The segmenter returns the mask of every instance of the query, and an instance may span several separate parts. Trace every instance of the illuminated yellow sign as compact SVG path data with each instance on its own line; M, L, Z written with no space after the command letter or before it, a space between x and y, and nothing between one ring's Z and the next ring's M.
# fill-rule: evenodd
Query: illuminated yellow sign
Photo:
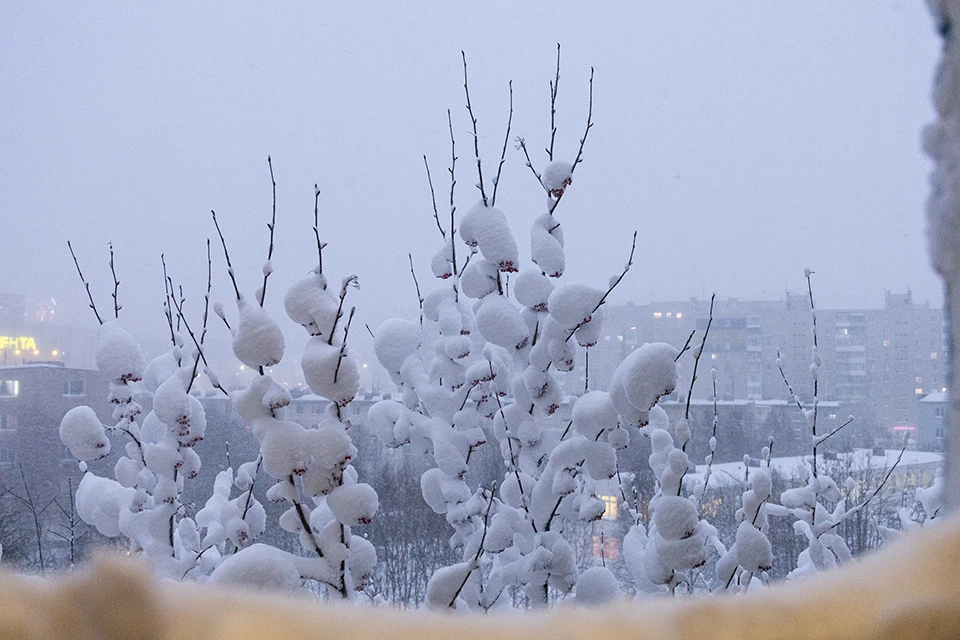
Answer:
M33 337L24 337L0 336L0 350L11 349L15 349L33 351L37 350L36 342Z

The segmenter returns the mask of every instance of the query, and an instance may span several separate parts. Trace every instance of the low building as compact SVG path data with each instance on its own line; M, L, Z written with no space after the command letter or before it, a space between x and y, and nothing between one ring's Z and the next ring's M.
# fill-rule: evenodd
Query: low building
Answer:
M68 475L80 476L77 464L59 440L59 426L64 415L72 408L83 405L90 406L105 425L111 423L112 408L107 401L109 383L99 371L65 367L61 362L37 362L15 366L0 366L0 486L7 487L20 485L19 465L23 466L24 472L38 490L59 491L59 481L65 482Z

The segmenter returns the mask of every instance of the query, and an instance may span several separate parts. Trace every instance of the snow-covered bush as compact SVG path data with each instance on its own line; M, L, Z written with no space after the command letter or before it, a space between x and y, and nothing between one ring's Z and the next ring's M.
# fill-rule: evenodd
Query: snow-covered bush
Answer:
M546 605L551 589L568 594L579 583L572 547L563 534L574 523L600 519L605 505L596 495L598 483L617 475L617 449L625 446L628 435L620 426L612 395L597 391L572 401L573 419L566 425L554 416L565 400L559 375L574 368L575 349L595 346L603 319L603 302L632 264L633 250L623 272L606 288L553 282L564 274L563 235L556 209L579 161L592 122L591 115L574 163L554 159L552 147L542 176L528 163L545 194L545 211L531 223L531 266L523 266L506 214L496 204L499 170L488 195L477 154L479 199L457 223L452 189L449 227L441 226L441 246L433 260L433 273L443 284L423 296L423 326L400 319L388 320L375 330L375 355L402 391L402 401L384 400L370 408L368 421L386 447L408 446L431 454L436 465L421 476L422 496L435 512L444 515L454 531L449 544L461 552L462 562L436 571L427 588L428 606L487 610L513 598L503 594L508 588L524 594L531 606ZM628 383L631 412L645 412L676 383L662 380L676 370L672 358L664 373L660 368L671 348L649 346ZM498 446L506 470L502 479L490 486L472 486L465 480L473 453L481 446ZM609 599L609 578L591 572L577 595L584 603Z
M284 302L288 316L312 335L301 360L305 379L314 393L329 400L323 420L313 429L285 419L285 410L292 396L264 371L283 359L285 342L279 325L262 306L271 269L275 208L267 260L262 269L263 283L251 300L242 294L216 215L212 216L222 243L237 310L232 323L219 302L214 309L231 333L234 355L245 365L260 372L244 389L228 394L207 365L203 350L210 304L209 274L200 338L191 329L168 277L165 308L172 341L170 350L147 364L132 336L115 320L102 322L97 357L98 368L111 380L110 402L116 405L113 426L103 426L89 407L73 408L61 421L61 439L80 461L102 458L111 450L107 433L126 437L125 454L117 460L113 479L94 475L80 462L85 474L76 493L79 516L106 536L127 538L132 552L144 552L161 574L169 578L242 584L258 588L295 589L312 579L345 598L363 588L377 560L373 546L350 529L370 522L379 507L375 490L360 481L350 463L356 454L343 412L358 391L358 372L346 344L355 310L345 313L343 304L350 288L358 286L356 276L345 277L337 290L330 291L320 265L288 290ZM231 397L235 408L260 443L258 459L219 471L209 498L195 514L181 500L185 482L198 476L201 462L193 447L205 437L206 418L202 404L190 390L201 370L213 386ZM297 537L307 558L256 542L267 528L266 512L253 493L260 472L277 481L267 492L268 498L289 505L277 524ZM132 386L142 379L144 390L152 394L153 408L141 421Z

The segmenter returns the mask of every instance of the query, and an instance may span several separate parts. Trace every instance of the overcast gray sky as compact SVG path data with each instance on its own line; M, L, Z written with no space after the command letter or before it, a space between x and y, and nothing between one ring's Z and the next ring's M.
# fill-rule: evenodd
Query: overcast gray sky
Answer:
M584 126L590 65L596 68L593 128L573 186L556 212L566 229L569 280L602 285L624 265L631 230L639 229L638 262L613 301L685 298L716 290L720 296L774 298L803 287L802 269L813 267L822 306L878 306L885 290L912 287L916 298L941 306L940 285L927 260L923 213L930 164L919 149L920 129L932 119L929 88L939 45L923 2L722 2L518 3L215 3L45 2L34 0L0 4L0 262L3 290L56 298L63 316L93 322L64 243L72 239L102 305L108 306L107 240L115 242L125 317L142 332L162 330L160 253L165 251L172 273L198 301L205 279L204 240L214 233L208 210L218 210L242 286L252 294L265 256L271 197L266 155L273 157L278 189L276 272L268 302L314 265L313 183L320 183L326 272L359 274L358 319L374 326L391 314L416 315L406 254L413 251L423 288L430 288L429 259L438 246L421 156L429 156L436 188L446 198L449 146L445 109L453 108L458 155L458 204L464 212L478 197L462 91L461 48L467 52L481 148L489 177L503 141L509 79L514 83L514 134L526 137L540 166L549 133L548 80L553 76L556 42L563 44L558 123L558 156L573 159ZM530 221L543 210L542 193L511 144L498 199L526 257ZM219 250L215 256L215 299L230 300L229 286Z

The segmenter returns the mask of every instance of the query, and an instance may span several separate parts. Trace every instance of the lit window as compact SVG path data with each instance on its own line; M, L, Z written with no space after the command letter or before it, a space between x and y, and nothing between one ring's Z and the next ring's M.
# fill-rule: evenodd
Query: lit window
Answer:
M930 357L932 359L937 359L938 355L937 352L931 352Z
M921 395L923 392L922 388L917 388L915 391L915 392L917 395Z
M618 546L616 538L602 535L593 535L593 552L594 556L606 560L614 560L618 559Z
M11 397L19 395L19 380L0 380L0 397Z
M619 341L623 341L623 337L622 335L618 335L617 338Z
M604 502L605 508L602 517L604 519L616 519L618 515L618 499L614 496L606 495L597 496Z
M653 314L655 318L660 318L662 317L662 313L660 312L654 312L654 314Z
M717 358L717 354L712 352L711 357L712 360L716 360Z
M675 317L675 318L679 319L682 318L682 313L680 312L676 312Z
M672 312L666 312L666 317L670 318L671 316L672 318Z

